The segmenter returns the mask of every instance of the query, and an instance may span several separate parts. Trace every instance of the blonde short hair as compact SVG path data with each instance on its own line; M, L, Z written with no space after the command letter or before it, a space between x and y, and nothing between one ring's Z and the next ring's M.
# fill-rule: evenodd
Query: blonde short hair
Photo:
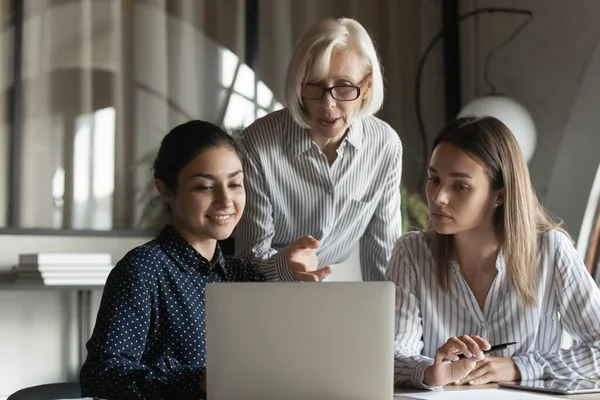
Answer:
M363 26L355 20L348 18L323 20L310 27L301 37L296 47L288 68L286 80L285 95L288 110L296 122L304 128L310 128L310 123L305 113L301 92L302 85L308 81L324 80L329 73L331 52L335 49L354 52L361 58L365 73L371 75L371 87L369 96L364 99L357 116L366 116L375 114L382 107L384 96L383 78L379 58L373 42L369 34Z

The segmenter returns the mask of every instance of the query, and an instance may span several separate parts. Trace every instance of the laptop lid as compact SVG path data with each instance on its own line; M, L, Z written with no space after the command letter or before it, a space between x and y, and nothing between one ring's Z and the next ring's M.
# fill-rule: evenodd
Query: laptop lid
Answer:
M243 400L347 399L366 400L389 399L393 398L395 295L395 285L389 282L327 283L215 283L207 285L206 294L207 359L207 397L212 400Z

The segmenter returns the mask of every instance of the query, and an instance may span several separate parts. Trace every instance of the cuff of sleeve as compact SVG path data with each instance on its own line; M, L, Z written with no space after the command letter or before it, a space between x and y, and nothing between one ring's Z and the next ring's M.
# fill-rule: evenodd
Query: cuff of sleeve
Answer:
M413 386L420 389L433 390L438 390L444 388L441 386L431 386L424 383L424 375L427 368L433 364L433 362L425 361L427 362L421 362L416 365L413 370L412 380Z
M254 261L258 266L260 273L265 276L265 280L271 282L280 280L279 278L279 274L275 266L275 261L272 257L270 259Z
M274 256L276 269L277 270L277 274L279 278L282 282L296 282L292 273L287 264L286 257L286 251L287 250L283 249Z
M542 366L535 362L533 354L527 354L518 356L511 357L517 367L521 376L521 380L538 380L543 379L544 371Z

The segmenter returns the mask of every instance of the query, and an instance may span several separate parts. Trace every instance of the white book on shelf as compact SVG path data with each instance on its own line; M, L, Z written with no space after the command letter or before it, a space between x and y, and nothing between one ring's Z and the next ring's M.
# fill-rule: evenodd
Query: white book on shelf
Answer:
M82 265L78 264L68 265L53 265L21 264L13 267L13 272L17 273L26 272L53 273L80 273L84 274L91 273L109 273L112 269L114 265Z
M106 280L108 276L108 273L84 273L54 272L43 273L29 272L17 272L16 277L19 279L32 279L36 280L55 279L74 279L78 280L85 279L99 279Z
M31 284L51 286L102 286L106 283L106 279L81 278L77 279L61 279L57 278L47 279L33 279L27 278L23 279L18 277L17 276L13 283L20 284Z
M28 253L28 254L19 254L19 264L26 265L89 265L108 265L112 264L112 259L111 254L107 253Z

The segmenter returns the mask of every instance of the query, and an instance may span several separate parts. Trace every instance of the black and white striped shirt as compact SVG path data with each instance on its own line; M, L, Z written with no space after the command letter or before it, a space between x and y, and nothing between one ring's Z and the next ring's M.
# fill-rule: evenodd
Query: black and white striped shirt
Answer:
M540 280L538 290L538 306L531 308L523 307L507 276L504 260L501 252L496 263L497 273L482 311L461 273L457 264L453 263L450 289L446 294L438 287L435 262L422 233L413 232L402 237L395 246L387 275L397 286L395 359L396 357L396 383L425 387L422 383L425 369L432 363L436 350L452 336L467 335L479 335L493 345L516 341L518 346L493 354L500 357L512 357L524 380L555 378L579 379L586 378L600 378L600 291L586 269L577 252L567 237L558 231L550 231L540 235L539 250ZM569 349L560 349L563 327L577 342Z
M242 151L247 199L245 212L236 229L235 239L236 257L266 259L298 238L310 234L322 243L317 252L320 267L336 264L346 260L353 248L360 242L362 280L384 280L386 267L395 241L401 236L400 190L402 146L398 135L388 124L373 116L354 119L346 136L338 148L336 161L330 167L326 158L305 130L295 123L286 108L270 114L256 121L245 130L240 140Z

